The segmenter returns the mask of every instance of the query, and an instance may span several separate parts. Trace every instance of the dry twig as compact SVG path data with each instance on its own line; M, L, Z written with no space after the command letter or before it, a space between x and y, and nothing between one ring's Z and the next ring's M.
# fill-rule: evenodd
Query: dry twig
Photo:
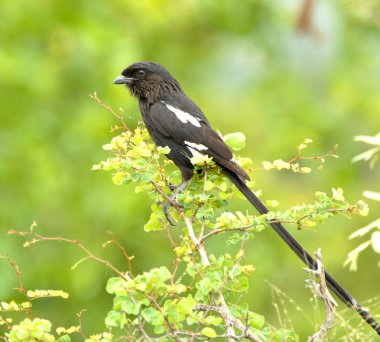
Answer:
M307 342L322 342L326 340L327 335L328 331L333 325L334 320L336 316L336 309L338 305L328 290L325 278L325 274L322 259L321 249L319 248L315 254L317 263L317 267L315 270L311 269L305 269L306 272L313 274L317 277L318 281L311 279L307 280L308 287L310 287L317 297L321 298L324 304L325 308L325 321L321 325L319 330L314 334L308 338Z

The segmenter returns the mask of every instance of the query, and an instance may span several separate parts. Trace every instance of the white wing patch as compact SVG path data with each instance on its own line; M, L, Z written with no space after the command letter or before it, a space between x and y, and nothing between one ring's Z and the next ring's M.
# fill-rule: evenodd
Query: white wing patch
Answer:
M179 120L184 123L186 123L188 122L197 127L201 127L199 120L195 117L186 112L185 112L166 103L162 101L169 110L174 113Z
M201 144L192 143L192 142L185 141L185 144L188 146L198 150L199 151L206 150L209 149L205 146Z
M191 153L193 157L197 158L201 158L205 155L201 153L197 150L189 146L187 147Z

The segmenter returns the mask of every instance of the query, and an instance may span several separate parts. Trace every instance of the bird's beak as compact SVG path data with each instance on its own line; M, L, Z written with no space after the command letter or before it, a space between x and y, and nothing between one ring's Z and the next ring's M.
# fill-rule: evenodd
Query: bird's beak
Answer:
M122 84L131 85L135 79L134 78L126 77L122 75L118 76L113 82L113 84Z

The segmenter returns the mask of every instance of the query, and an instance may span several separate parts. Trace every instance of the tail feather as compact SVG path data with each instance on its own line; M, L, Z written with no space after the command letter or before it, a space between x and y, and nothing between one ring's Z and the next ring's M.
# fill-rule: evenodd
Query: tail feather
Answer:
M380 325L374 318L370 316L370 313L361 306L335 279L326 272L325 271L325 276L328 287L345 305L356 310L363 319L380 335ZM294 252L308 267L314 270L317 268L317 264L314 259L286 229L281 223L273 222L270 224L275 231ZM258 211L261 214L265 214L269 212L268 208L263 204L260 200L249 188L244 181L234 173L228 170L224 169L224 172L239 190L250 202Z

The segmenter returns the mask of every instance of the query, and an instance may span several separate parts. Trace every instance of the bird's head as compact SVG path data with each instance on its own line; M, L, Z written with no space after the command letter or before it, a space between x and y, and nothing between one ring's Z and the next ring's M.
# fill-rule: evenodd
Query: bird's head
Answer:
M122 71L121 75L116 78L113 83L116 84L125 84L130 90L132 94L140 99L147 99L151 101L156 101L168 91L182 91L180 86L174 77L160 64L151 62L139 62L131 65Z

